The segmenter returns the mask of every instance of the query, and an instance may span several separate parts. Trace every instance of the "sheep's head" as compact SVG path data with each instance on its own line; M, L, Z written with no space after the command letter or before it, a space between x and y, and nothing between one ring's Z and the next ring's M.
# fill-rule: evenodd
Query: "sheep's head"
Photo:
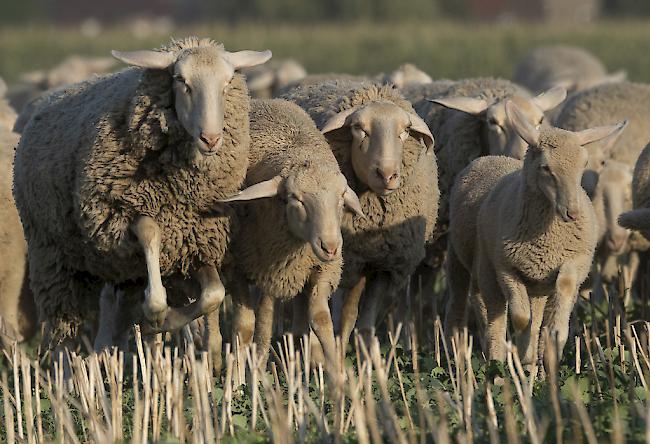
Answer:
M509 100L504 104L509 123L518 135L529 145L524 162L524 173L526 186L541 191L555 208L558 215L566 222L574 220L578 217L580 207L581 179L588 161L588 153L585 146L603 139L624 128L625 122L611 126L598 127L577 132L573 132L551 127L541 128L530 123L525 115L513 101Z
M614 253L620 253L623 249L630 233L618 224L618 218L625 211L631 210L632 206L631 190L632 184L632 172L630 167L624 164L613 161L608 161L601 173L596 193L601 194L603 209L603 213L605 220L599 222L604 224L606 229L604 242L608 249Z
M271 51L247 51L231 52L225 51L221 45L214 44L207 40L203 45L200 40L198 45L164 51L142 51L124 52L112 51L113 56L128 64L154 70L167 70L173 78L173 94L176 112L179 120L184 128L194 139L196 148L205 156L216 154L223 143L224 117L224 97L234 76L236 70L266 62L271 56Z
M607 137L589 144L585 146L588 152L588 163L582 178L582 185L588 195L592 198L598 185L600 174L607 165L607 161L610 156L610 152L627 124L625 120L620 130L614 132Z
M328 120L320 131L326 135L331 132L340 130L349 132L351 136L351 160L354 171L358 179L379 195L387 195L399 188L404 144L410 135L422 140L426 148L427 152L431 152L434 141L433 137L429 129L422 119L414 113L408 112L391 102L375 101L364 105L350 108L340 112Z
M386 83L391 83L400 88L410 85L433 83L433 80L430 76L413 64L407 63L402 65L397 69L391 73L385 76L384 81Z
M509 124L506 115L505 106L506 100L498 100L489 104L485 99L465 97L452 97L441 99L435 99L431 101L443 106L473 115L483 120L489 152L492 155L503 155L523 160L526 150L526 144ZM555 107L566 98L566 90L560 86L544 92L537 96L532 98L517 95L510 98L517 105L528 122L539 128L544 121L544 112Z
M310 244L315 255L322 261L331 261L341 256L342 246L341 224L344 207L363 218L363 213L357 195L348 185L344 176L338 171L329 173L308 162L304 168L298 169L285 178L277 176L272 179L250 186L231 198L222 200L226 202L250 200L260 198L278 196L285 204L285 212L288 226L292 234L299 239Z

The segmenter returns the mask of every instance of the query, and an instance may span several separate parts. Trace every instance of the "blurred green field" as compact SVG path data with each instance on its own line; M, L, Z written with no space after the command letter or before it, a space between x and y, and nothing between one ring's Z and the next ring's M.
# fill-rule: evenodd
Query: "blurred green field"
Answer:
M389 24L365 23L288 25L253 23L230 25L213 23L175 29L171 34L178 37L193 34L212 37L225 43L228 49L271 48L276 58L292 57L303 63L310 72L325 72L374 73L391 69L403 62L414 62L435 78L492 75L509 77L518 58L531 48L543 44L566 43L583 46L599 56L611 70L625 68L633 81L650 81L650 22L634 21L569 26L565 25L527 24L507 25L437 22L414 22ZM108 55L110 49L137 49L155 47L170 38L168 33L136 39L126 28L108 28L94 38L82 36L77 28L31 26L27 27L5 27L0 30L0 75L10 82L15 81L22 72L37 68L50 67L69 54Z

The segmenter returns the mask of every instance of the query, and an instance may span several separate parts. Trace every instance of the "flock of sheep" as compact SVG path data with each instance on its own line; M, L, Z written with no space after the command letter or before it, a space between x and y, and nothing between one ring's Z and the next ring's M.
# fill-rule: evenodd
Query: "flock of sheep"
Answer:
M338 363L336 336L346 345L356 325L365 340L373 336L381 304L399 304L417 270L427 292L443 267L446 275L445 332L463 331L472 315L486 358L504 360L508 320L523 362L533 363L544 358L546 332L557 338L560 353L567 339L571 312L580 292L589 289L586 282L614 280L620 263L635 271L650 234L650 127L646 126L650 86L626 82L623 73L609 74L598 60L581 49L561 46L537 48L521 61L512 80L490 78L435 80L412 65L371 77L336 74L308 75L296 61L269 62L271 51L229 51L215 41L190 37L150 51L113 52L114 58L130 66L113 74L91 75L116 68L110 60L71 58L49 72L31 73L14 89L2 88L0 107L0 206L0 309L4 341L27 341L43 325L42 351L74 347L83 333L95 335L95 348L124 345L132 324L139 323L146 335L192 327L202 331L202 347L211 349L218 364L222 346L219 308L227 293L234 303L233 332L242 344L255 343L264 361L272 341L275 302L292 300L294 334L315 333L327 365Z

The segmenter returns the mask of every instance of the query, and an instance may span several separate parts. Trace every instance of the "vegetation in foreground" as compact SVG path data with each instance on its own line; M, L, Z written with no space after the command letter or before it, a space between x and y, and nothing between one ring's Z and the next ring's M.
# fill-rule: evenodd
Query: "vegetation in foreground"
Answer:
M72 355L72 382L68 384L58 363L50 373L18 347L3 358L0 405L4 418L0 423L0 440L38 442L62 439L66 442L107 442L129 440L136 442L212 442L219 439L228 442L310 442L328 440L351 442L504 442L554 442L643 441L649 427L648 384L650 373L650 322L627 320L645 316L646 301L638 301L626 312L614 288L610 295L600 302L581 300L577 307L573 333L560 363L551 362L547 371L522 367L515 350L510 348L506 363L484 362L477 339L466 335L446 344L439 321L412 325L410 340L401 340L401 327L386 333L368 350L357 341L354 351L349 351L337 381L302 355L299 341L285 335L276 345L269 372L257 368L254 350L241 351L246 363L244 368L237 367L237 356L227 345L223 371L219 377L211 376L212 355L195 353L192 344L184 351L143 342L136 331L133 353L114 352L85 356Z

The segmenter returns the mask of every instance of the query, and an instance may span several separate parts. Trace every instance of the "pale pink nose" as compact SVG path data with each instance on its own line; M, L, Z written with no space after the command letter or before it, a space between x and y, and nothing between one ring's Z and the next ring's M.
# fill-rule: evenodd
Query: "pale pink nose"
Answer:
M215 134L201 133L200 139L210 148L213 149L216 147L218 147L222 139L222 135L220 134Z
M382 180L386 188L391 188L395 187L400 175L399 171L383 168L377 168L376 171L377 176Z

